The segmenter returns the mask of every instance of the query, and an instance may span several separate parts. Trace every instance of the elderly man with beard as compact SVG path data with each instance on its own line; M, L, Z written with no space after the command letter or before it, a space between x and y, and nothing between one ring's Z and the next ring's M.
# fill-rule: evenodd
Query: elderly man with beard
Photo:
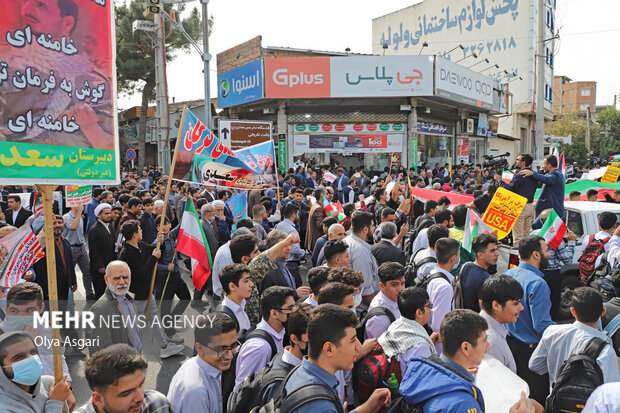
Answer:
M91 350L91 354L95 351L105 348L113 344L126 344L141 352L142 346L141 333L137 321L138 313L132 297L128 294L131 281L131 272L129 266L124 261L116 260L109 263L105 269L105 281L107 285L104 293L93 305L90 310L94 315L94 320L100 320L127 319L127 328L106 328L97 322L95 330L88 330L89 337L95 345Z

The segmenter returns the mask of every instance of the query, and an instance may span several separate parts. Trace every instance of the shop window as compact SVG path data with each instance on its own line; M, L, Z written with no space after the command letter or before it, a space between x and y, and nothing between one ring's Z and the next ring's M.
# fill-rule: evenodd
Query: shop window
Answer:
M581 96L583 97L587 97L591 96L591 90L589 89L582 89L580 92Z

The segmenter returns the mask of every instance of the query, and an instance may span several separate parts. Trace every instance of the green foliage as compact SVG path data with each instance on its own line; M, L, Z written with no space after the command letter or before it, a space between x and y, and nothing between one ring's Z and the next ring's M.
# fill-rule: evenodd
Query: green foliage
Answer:
M586 165L590 163L587 156L587 150L586 146L584 142L574 142L570 145L560 145L560 151L565 151L565 160L567 165L576 162L580 165Z

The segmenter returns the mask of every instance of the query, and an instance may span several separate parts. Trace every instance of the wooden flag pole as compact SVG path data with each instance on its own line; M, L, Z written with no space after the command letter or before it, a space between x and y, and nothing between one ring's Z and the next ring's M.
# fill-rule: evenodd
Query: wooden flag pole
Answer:
M48 287L49 311L52 313L59 311L58 299L55 246L53 224L54 219L53 208L53 193L55 185L38 185L39 191L42 195L42 199L44 218L45 250L46 256L47 277ZM54 374L54 382L57 382L63 378L62 361L62 355L60 345L61 338L59 329L51 327ZM33 205L37 202L35 198Z
M178 151L179 144L181 140L182 130L187 109L187 106L184 106L181 120L172 160L168 180L166 184L166 188L163 207L161 215L160 224L158 230L158 234L163 232L163 230L169 197L171 185L173 178ZM146 324L148 324L151 305L151 298L153 294L155 281L156 280L157 264L154 267L150 283L149 293L147 297L146 318ZM158 251L161 247L160 242L158 241L156 248ZM208 128L209 132L211 132Z

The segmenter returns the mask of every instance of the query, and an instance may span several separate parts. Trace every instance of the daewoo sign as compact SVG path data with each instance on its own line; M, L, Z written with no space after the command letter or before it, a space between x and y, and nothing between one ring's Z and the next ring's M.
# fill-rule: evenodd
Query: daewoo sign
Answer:
M314 97L330 97L330 57L315 57L313 58L273 58L265 59L265 75L266 97L271 98L291 98Z
M493 81L490 79L474 71L441 58L437 58L436 63L436 95L472 106L490 108L493 102Z

